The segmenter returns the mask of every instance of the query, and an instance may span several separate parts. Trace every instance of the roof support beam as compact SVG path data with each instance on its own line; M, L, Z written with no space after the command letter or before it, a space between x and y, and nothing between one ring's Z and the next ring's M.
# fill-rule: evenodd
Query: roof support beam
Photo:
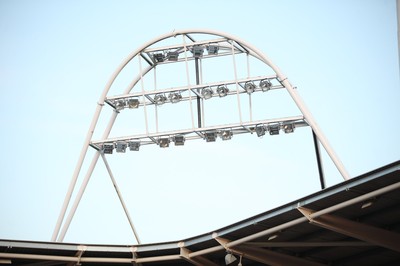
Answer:
M400 234L369 225L349 220L335 215L329 214L324 214L317 217L312 217L312 214L316 211L303 207L298 207L298 209L303 215L309 219L310 223L324 228L333 231L374 244L399 252L400 252Z
M215 263L202 256L198 256L194 258L190 258L190 254L191 252L189 249L182 247L180 249L180 254L181 258L193 264L194 265L203 266L217 266L219 265Z
M326 265L320 263L289 255L272 251L267 249L256 247L251 247L246 245L242 245L233 247L228 247L229 240L219 237L215 237L215 240L218 242L228 251L244 257L253 261L257 261L257 262L273 266L277 265L286 265L309 266L317 266Z

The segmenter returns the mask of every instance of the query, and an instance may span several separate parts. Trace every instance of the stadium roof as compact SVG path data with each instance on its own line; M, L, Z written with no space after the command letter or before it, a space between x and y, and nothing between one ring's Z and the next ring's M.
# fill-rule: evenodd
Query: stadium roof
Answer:
M238 259L230 265L238 265L241 256L243 265L397 265L400 260L400 161L393 163L266 212L212 232L179 241L139 245L94 245L8 240L0 240L0 264L25 265L96 265L101 264L118 265L225 265L225 257L228 251Z

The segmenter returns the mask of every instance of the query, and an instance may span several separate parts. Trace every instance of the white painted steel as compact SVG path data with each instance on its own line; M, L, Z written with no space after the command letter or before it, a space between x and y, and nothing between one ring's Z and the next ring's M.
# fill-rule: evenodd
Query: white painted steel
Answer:
M82 183L79 191L76 197L73 205L57 240L58 242L62 242L69 227L78 206L85 190L88 183L98 160L100 153L98 150L94 155L86 175L85 178ZM114 111L112 116L111 117L107 127L103 135L104 138L107 138L111 131L113 125L116 119L118 112ZM62 215L65 215L65 211L64 214ZM105 94L104 97L105 99Z
M113 184L120 201L125 213L134 235L138 244L141 244L141 242L138 234L135 228L132 220L128 210L124 201L121 193L118 186L111 169L105 156L104 153L101 153L101 156L108 172Z
M221 41L228 41L231 45L231 49L235 71L235 81L237 88L238 105L240 109L240 101L238 91L238 81L236 72L236 68L234 42L238 44L242 50L260 60L267 65L275 72L281 83L287 90L308 123L311 127L324 148L345 180L350 178L344 166L323 134L315 120L296 90L292 87L287 78L280 70L265 54L252 45L235 36L223 32L203 29L188 29L175 31L160 36L144 44L125 58L111 76L102 93L83 146L75 169L54 231L52 237L54 242L58 235L75 186L84 160L100 115L103 106L109 91L116 78L125 67L134 57L143 52L151 52L150 46L158 42L177 35L198 34L202 34L213 35L221 37ZM68 228L83 193L98 159L100 153L96 152L89 170L82 184L81 189L71 210L70 214L57 241L62 241ZM156 66L154 64L140 71L140 80L142 80L143 76ZM137 79L130 84L125 93L129 93L137 82ZM110 132L106 128L102 139L106 139ZM242 123L241 111L239 109L240 123ZM112 119L111 128L116 117L116 113ZM201 42L194 42L190 45L193 45Z

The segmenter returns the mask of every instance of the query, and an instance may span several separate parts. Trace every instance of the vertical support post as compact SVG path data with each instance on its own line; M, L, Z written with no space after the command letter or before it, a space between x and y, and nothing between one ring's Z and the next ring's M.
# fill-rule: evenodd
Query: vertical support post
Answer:
M202 126L202 121L201 112L202 114L201 107L201 97L197 96L197 104L198 122L198 127L201 128ZM195 63L196 81L196 85L198 85L200 84L199 69L199 58L196 57L195 59ZM197 89L197 91L200 95L200 89Z
M319 177L321 186L321 189L324 189L326 186L324 176L322 161L320 151L318 139L316 135L313 130L311 130L312 132L313 139L316 155L317 162L318 166Z

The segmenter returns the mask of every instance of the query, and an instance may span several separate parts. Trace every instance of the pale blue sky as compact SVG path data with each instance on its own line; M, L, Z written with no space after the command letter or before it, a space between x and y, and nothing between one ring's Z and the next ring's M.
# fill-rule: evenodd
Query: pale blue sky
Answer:
M98 99L111 74L126 56L147 41L175 29L208 28L226 32L240 37L263 51L286 74L301 96L351 175L355 176L400 159L399 121L400 107L399 72L395 0L355 1L201 1L190 3L186 1L15 1L1 0L0 5L0 89L2 96L0 116L3 153L0 162L0 239L50 240L51 236ZM311 137L309 129L299 129L293 134L259 139L253 136L236 137L228 142L205 143L199 142L165 150L154 147L143 149L140 153L110 156L110 164L116 167L115 175L142 241L146 243L180 239L208 232L268 210L320 190ZM89 184L66 238L65 242L130 244L135 242L104 167L100 161ZM324 163L328 186L343 180L324 154ZM124 160L130 162L129 167L119 167ZM200 166L195 172L193 162Z

